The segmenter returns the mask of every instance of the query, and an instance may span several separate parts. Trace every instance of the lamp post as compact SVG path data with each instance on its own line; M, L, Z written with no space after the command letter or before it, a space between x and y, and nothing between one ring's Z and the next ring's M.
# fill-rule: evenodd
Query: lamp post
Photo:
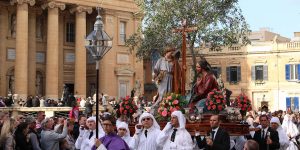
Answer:
M97 7L98 14L94 25L94 29L86 38L87 45L85 46L87 50L88 50L92 57L96 62L96 138L98 138L98 134L99 110L99 62L104 56L112 47L112 40L106 32L104 31L103 26L102 18L100 15L100 9L101 8Z

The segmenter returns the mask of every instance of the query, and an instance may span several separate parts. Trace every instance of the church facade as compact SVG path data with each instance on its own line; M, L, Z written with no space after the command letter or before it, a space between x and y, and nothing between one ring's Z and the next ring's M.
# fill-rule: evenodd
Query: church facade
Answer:
M104 29L113 39L113 44L112 48L104 57L100 62L99 77L99 92L116 97L122 97L130 94L130 91L134 88L141 94L143 90L143 81L144 77L143 66L143 62L136 58L134 52L129 52L125 44L125 39L137 31L141 21L141 16L138 9L133 0L116 0L110 1L88 0L76 0L72 1L66 0L5 0L0 2L0 37L1 41L0 46L0 96L5 96L9 94L14 94L23 99L30 95L38 95L47 98L57 99L61 98L64 87L69 89L69 92L77 96L84 97L93 96L96 90L96 69L95 62L85 48L85 37L92 31L97 14L96 7L101 7L101 14L104 25Z

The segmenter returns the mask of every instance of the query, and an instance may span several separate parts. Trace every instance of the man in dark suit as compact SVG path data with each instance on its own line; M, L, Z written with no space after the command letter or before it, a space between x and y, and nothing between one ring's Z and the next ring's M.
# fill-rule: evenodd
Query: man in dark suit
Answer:
M230 148L230 137L229 135L224 129L220 128L220 123L219 116L217 115L212 115L210 119L210 125L212 129L210 132L210 136L203 139L202 140L198 133L195 134L195 135L198 146L201 150L203 148L206 150L229 150Z
M264 150L272 150L279 149L280 147L278 132L277 131L270 128L269 125L269 121L268 116L264 115L261 115L259 119L260 120L261 130L256 131L253 139L258 142L259 146L259 149Z

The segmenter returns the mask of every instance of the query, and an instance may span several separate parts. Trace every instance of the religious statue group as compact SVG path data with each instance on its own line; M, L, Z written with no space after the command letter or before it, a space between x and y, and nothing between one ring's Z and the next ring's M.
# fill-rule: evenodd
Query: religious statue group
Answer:
M180 89L182 82L181 68L178 61L179 58L178 51L175 50L175 48L166 48L164 52L164 57L161 57L156 63L154 69L154 79L156 82L158 89L158 91L154 101L155 101L153 108L155 109L161 101L163 97L166 93L180 93L181 89ZM207 97L208 93L214 89L220 89L216 78L213 73L210 65L205 58L201 58L201 60L197 62L196 67L196 72L200 75L197 79L196 83L192 87L191 93L191 97L189 100L189 106L192 112L196 105L197 106L204 107L206 97Z

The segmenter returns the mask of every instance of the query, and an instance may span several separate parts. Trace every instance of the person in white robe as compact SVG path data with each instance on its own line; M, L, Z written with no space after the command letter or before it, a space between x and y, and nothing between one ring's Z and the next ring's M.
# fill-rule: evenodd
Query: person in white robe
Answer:
M160 127L153 115L147 112L145 112L140 116L139 121L139 125L138 123L135 127L135 134L134 136L135 140L135 149L138 150L158 150L162 148L157 144L156 139L157 137L160 133Z
M134 138L130 136L130 131L128 127L128 124L124 122L119 122L118 127L117 125L118 134L127 144L131 150L134 150L135 143L135 139Z
M280 121L278 117L272 117L270 122L271 124L271 128L277 131L279 136L280 149L278 150L286 150L289 145L290 142L288 137L284 130L281 126L281 125Z
M181 111L174 111L171 115L171 122L168 122L165 127L162 131L158 136L157 141L157 143L163 147L163 150L171 150L169 149L176 150L191 150L195 147L194 146L191 135L190 134L186 129L185 127L186 123L186 119L182 113Z
M88 130L86 129L79 129L80 131L79 135L75 143L75 147L76 149L85 150L91 150L95 143L96 133L96 117L92 116L94 117L89 117L86 122L87 124ZM98 129L98 138L100 138L104 136L105 134L103 129L100 123L99 122Z
M291 118L289 114L286 114L284 117L283 124L282 122L282 127L287 135L289 137L290 141L288 148L285 150L296 150L298 149L296 145L295 146L296 141L295 137L300 134L299 133L299 132L296 125L293 123Z

